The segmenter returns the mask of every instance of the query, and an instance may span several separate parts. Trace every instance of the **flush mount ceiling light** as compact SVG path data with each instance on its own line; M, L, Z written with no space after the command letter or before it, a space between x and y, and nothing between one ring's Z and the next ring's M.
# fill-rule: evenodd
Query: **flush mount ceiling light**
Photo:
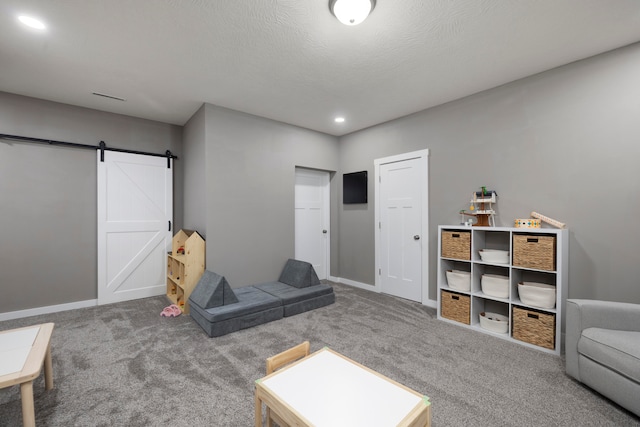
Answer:
M333 120L337 123L343 123L345 122L345 118L343 117L337 117Z
M330 10L335 17L341 22L346 25L351 25L349 26L357 25L364 21L370 13L375 8L375 0L329 0L329 6Z
M18 20L23 24L31 28L32 28L39 30L43 30L46 28L45 24L41 21L35 18L28 16L24 15L20 15L19 17L18 15Z

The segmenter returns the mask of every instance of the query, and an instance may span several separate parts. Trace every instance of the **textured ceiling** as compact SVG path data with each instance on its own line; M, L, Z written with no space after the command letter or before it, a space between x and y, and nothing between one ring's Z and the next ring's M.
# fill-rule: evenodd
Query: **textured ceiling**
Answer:
M339 136L613 49L640 41L640 0L379 0L369 19L354 28L340 24L328 10L328 0L0 0L0 90L59 102L181 125L205 102ZM15 18L19 13L35 15L45 21L49 28L43 32L26 29ZM125 102L92 95L92 91L125 98ZM346 122L338 125L332 121L337 114L346 117Z

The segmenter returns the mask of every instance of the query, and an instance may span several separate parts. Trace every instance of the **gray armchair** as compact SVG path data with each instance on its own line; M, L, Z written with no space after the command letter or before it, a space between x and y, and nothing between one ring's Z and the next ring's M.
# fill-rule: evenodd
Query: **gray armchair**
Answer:
M640 304L588 300L568 299L566 311L566 338L565 342L566 364L566 373L640 417Z

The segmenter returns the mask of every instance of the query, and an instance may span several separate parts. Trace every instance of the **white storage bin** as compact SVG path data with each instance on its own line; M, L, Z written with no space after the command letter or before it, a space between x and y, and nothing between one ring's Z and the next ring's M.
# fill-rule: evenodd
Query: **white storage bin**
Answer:
M554 308L556 304L556 287L553 285L534 282L522 282L518 284L518 291L520 299L523 303L535 307L549 309Z
M482 261L490 263L505 264L509 264L509 253L508 251L492 249L483 249L479 250L479 254Z
M481 278L481 289L484 294L498 298L508 298L509 294L509 278L506 276L497 275L493 274L484 274Z
M480 325L482 328L493 332L505 334L509 331L509 320L506 316L494 313L488 312L481 312L479 316L480 321Z
M457 270L447 270L446 274L448 286L453 289L463 291L470 291L470 272L463 271Z

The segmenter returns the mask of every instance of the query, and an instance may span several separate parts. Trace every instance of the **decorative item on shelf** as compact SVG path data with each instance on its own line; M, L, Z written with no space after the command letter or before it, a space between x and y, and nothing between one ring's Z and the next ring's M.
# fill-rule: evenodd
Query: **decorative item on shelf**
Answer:
M473 219L471 218L465 218L465 215L469 215L471 214L466 214L466 211L464 210L460 210L461 218L460 225L471 227L473 224Z
M538 219L534 219L530 218L528 219L515 219L514 221L516 229L517 228L541 228L541 221Z
M549 224L558 228L563 229L566 227L566 224L543 215L536 212L531 212L530 216L534 218L539 219Z
M521 219L515 219L514 222L516 228L541 228L541 223L544 222L561 229L565 228L566 224L550 218L536 212L531 212L531 218Z
M501 315L496 313L486 312L481 312L479 316L480 322L480 326L484 329L494 332L504 334L508 333L509 327L509 320L507 316Z
M464 210L461 210L460 213L462 218L461 225L486 226L490 226L495 227L495 221L494 216L497 214L493 208L493 204L496 203L497 193L493 190L487 190L486 186L482 186L481 191L477 191L472 194L471 204L469 208L472 213L468 213ZM464 221L464 216L476 217L476 222L472 224L471 220Z

